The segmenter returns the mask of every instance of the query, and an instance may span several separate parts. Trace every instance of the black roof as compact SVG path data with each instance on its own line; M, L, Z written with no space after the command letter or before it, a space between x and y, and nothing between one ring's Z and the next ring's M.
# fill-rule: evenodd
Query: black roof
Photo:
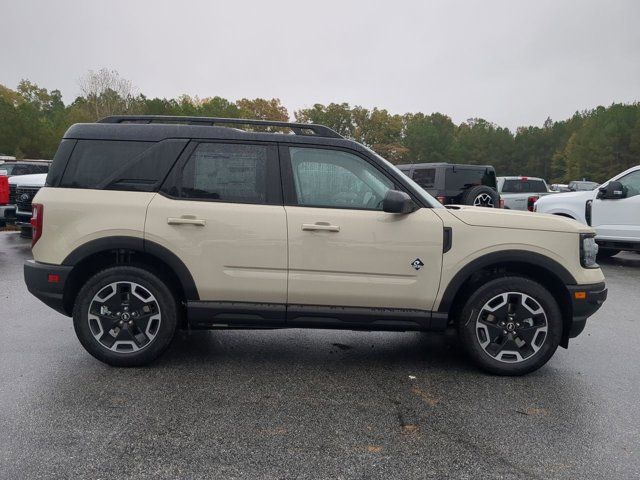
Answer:
M64 135L65 139L119 140L140 141L159 141L170 138L220 139L233 140L279 142L343 146L353 148L363 148L354 141L348 140L329 128L321 125L270 121L205 117L129 116L105 117L97 123L72 125ZM233 128L234 125L252 125L267 127L290 128L295 134L247 131Z

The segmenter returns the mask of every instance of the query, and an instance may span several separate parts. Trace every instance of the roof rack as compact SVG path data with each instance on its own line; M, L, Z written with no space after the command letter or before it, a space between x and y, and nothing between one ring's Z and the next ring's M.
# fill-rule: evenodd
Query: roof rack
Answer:
M136 115L123 115L121 116L109 116L101 119L96 123L136 123L149 124L153 123L170 124L180 124L185 123L191 125L213 126L226 124L243 125L252 125L282 127L290 128L297 135L311 135L304 132L312 132L314 136L333 138L344 138L343 136L326 126L314 124L296 123L275 121L248 119L224 118L189 116Z

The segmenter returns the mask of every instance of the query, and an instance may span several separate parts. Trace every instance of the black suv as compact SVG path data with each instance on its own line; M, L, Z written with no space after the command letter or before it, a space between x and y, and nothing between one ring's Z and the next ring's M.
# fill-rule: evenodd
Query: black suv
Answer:
M438 200L441 204L461 204L496 208L500 207L500 197L497 191L496 173L494 167L486 165L466 165L446 163L422 163L418 164L397 165L401 171Z

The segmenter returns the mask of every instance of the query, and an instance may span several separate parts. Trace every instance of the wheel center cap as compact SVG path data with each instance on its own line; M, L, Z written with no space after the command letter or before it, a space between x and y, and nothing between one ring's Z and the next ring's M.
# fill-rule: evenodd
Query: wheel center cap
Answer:
M130 318L130 314L126 312L125 312L121 315L121 319L124 321L128 321Z
M507 322L506 328L509 332L513 332L515 329L515 324L513 322L509 322L508 324Z

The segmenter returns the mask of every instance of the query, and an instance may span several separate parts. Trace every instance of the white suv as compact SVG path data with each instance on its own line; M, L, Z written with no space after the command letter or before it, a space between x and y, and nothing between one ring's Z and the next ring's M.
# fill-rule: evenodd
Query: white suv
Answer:
M536 202L535 207L536 212L553 214L574 219L595 228L597 233L596 240L600 246L599 257L607 257L615 255L622 250L640 251L640 165L631 168L614 177L594 191L581 191L558 194L542 198Z
M68 129L55 157L46 183L34 200L33 260L25 263L25 280L30 291L42 301L72 318L80 342L93 356L111 365L130 366L151 362L168 346L177 329L260 328L336 328L362 330L440 330L456 327L468 354L482 368L498 374L515 375L533 371L548 361L559 345L566 347L606 298L605 278L595 262L597 249L592 228L558 217L464 206L446 208L388 162L360 144L343 138L325 126L231 119L141 116L107 118L96 124L78 124ZM285 129L295 134L272 133L274 129ZM232 125L261 131L241 131Z

